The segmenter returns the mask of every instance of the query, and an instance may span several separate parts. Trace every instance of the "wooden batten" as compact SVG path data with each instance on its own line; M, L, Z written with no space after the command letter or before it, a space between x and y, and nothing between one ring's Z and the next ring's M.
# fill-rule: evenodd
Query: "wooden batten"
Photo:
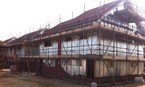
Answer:
M94 54L90 54L82 55L78 54L76 55L47 55L33 56L24 56L21 58L66 58L70 59L68 58L80 59L78 58L84 59L88 59L103 60L109 60L120 61L118 60L123 61L145 61L145 58L141 57L139 58L135 57L131 57L119 56L114 56L110 54L106 55L100 55Z
M34 41L45 40L43 39L51 38L55 38L60 36L61 34L61 36L68 35L75 33L79 33L83 31L83 30L87 31L95 29L98 27L99 27L99 23L97 22L92 22L91 24L83 27L84 28L81 27L73 29L71 29L67 31L62 31L61 33L53 34L52 35L39 38L34 39Z
M120 29L118 30L119 29L115 29L111 28L111 26L104 25L98 22L92 22L91 24L86 26L72 29L66 30L68 31L63 31L59 33L53 34L52 35L39 38L34 39L33 41L46 40L44 39L51 38L56 38L60 36L61 35L62 36L69 35L77 33L80 33L85 30L85 31L98 30L99 27L101 30L101 31L105 30L109 31L113 31L120 34L125 35L129 36L127 37L137 38L135 39L145 40L145 38L140 35L135 35L135 33L131 32L133 33L127 33L127 31L124 31Z

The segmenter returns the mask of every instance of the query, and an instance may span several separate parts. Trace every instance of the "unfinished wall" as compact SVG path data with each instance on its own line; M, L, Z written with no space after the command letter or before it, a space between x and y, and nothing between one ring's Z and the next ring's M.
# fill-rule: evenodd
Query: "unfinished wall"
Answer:
M73 55L78 54L84 54L82 55L89 54L109 54L117 56L125 56L127 55L129 57L137 57L137 53L139 54L138 56L142 58L143 58L143 50L142 46L136 46L138 45L133 42L133 41L129 43L127 43L119 41L114 41L111 39L104 38L100 38L100 41L99 38L97 35L89 35L87 38L83 39L73 38L73 40L67 41L62 41L62 55L66 55L71 54Z
M72 75L70 76L77 75L85 75L86 73L85 74L86 70L86 60L80 59L61 59L61 66L67 74ZM53 58L49 59L43 59L43 64L44 62L45 66L50 67L56 67L56 63L57 63L56 59L51 59Z
M95 76L98 77L106 77L111 76L115 75L113 76L118 76L131 75L142 74L144 69L143 66L143 62L138 62L140 63L133 61L135 62L120 61L97 61L96 59L95 64Z
M6 55L10 58L14 57L15 55L15 48L8 48L8 53L7 54L9 55Z
M76 75L85 75L86 69L86 61L82 59L78 60L80 59L62 59L62 61L61 65L63 69L64 69L66 73L70 74L71 76Z
M54 55L58 55L58 42L56 41L52 41L50 46L44 46L44 43L41 43L39 46L39 50L40 56L44 57L42 56Z
M94 60L94 77L102 77L117 76L121 76L142 74L144 69L143 62L139 62L139 65L138 62L134 61L133 62L129 61L119 61L103 60ZM77 75L75 76L80 75L85 75L86 77L87 68L86 70L87 64L86 64L87 62L86 61L88 60L84 59L61 59L61 66L67 74L68 74L72 76ZM44 59L43 62L46 66L51 67L55 67L56 65L56 59Z
M87 39L79 39L79 35L78 37L73 39L74 40L68 41L62 41L62 54L66 55L67 54L90 54L91 53L90 50L91 49L93 53L98 53L96 52L97 50L97 45L96 44L97 40L95 36L90 37Z
M16 54L18 58L26 56L25 55L25 47L23 46L21 46L21 48L16 50Z

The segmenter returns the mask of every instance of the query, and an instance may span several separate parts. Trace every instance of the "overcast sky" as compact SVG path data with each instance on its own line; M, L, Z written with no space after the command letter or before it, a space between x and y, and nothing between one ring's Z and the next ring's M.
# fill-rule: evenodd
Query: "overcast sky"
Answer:
M75 17L84 12L84 2L85 4L85 10L88 10L99 6L101 1L101 4L109 2L114 0L0 0L0 40L5 40L10 38L14 36L18 37L26 33L28 33L37 30L41 27L43 27L50 22L51 27L52 26L57 24L60 16L61 14L61 20L64 21L68 20L72 18L72 10L73 12L73 17ZM143 0L133 0L137 3L137 1L142 8L143 6L143 5L145 1ZM142 2L143 4L141 4Z

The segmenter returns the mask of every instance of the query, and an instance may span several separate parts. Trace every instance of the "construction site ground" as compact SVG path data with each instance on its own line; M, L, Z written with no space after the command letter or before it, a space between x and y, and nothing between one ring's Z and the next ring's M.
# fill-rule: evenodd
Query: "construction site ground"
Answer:
M64 80L57 79L53 78L48 78L37 76L24 76L20 74L10 74L9 71L2 71L1 69L0 74L0 87L90 87L89 85L81 83L75 82ZM125 84L113 86L111 87L145 87L145 82L144 84L142 83L132 83L128 84Z

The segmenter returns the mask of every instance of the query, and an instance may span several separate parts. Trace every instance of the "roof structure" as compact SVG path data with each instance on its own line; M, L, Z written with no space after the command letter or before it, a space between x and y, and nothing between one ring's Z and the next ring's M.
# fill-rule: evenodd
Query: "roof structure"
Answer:
M86 11L80 15L75 18L61 23L57 25L51 29L47 30L44 34L44 36L48 36L46 35L51 34L63 31L71 27L78 26L79 25L83 25L81 24L93 21L96 21L106 14L108 12L111 10L120 3L124 1L125 0L118 0L107 4L105 4L99 7Z
M68 29L76 26L81 25L85 23L88 23L94 21L98 21L100 20L110 11L122 2L126 0L116 0L116 1L106 4L103 5L93 9L86 11L80 15L75 18L61 23L50 29L43 29L36 31L26 34L19 38L15 40L10 43L9 42L9 46L11 44L19 44L27 40L36 39L34 38L39 38L51 35L52 34L58 33L59 32L64 31Z
M8 47L10 45L17 44L21 44L23 42L34 39L35 38L41 37L43 31L45 31L45 29L40 29L40 30L29 33L22 36L16 39L11 41L12 42L7 43Z
M5 45L4 44L5 42L4 41L0 41L0 47L4 47Z

